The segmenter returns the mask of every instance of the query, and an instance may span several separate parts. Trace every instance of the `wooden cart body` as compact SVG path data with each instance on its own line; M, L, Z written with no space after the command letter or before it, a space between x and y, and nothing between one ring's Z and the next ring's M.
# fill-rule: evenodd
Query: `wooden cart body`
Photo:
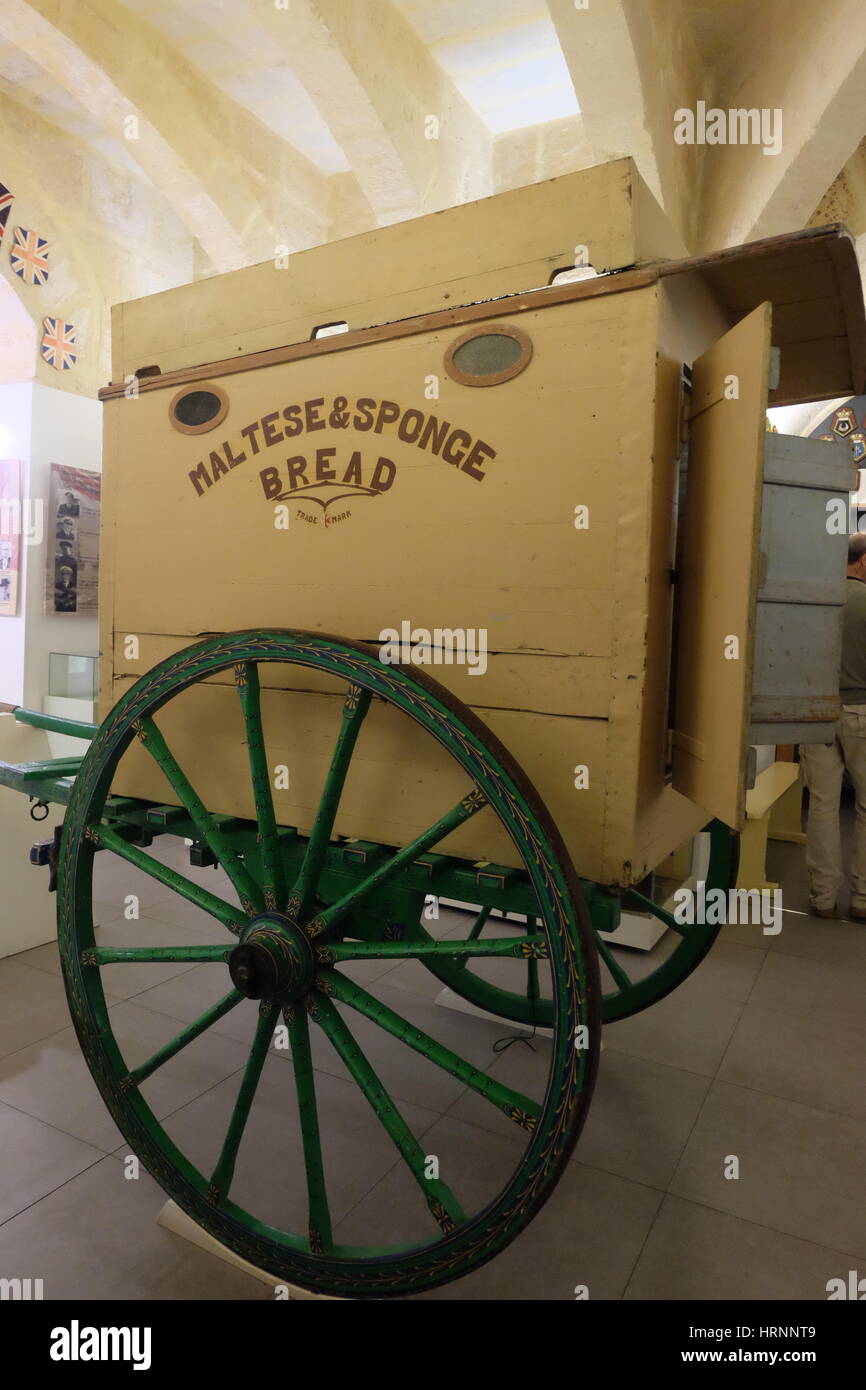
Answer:
M105 390L105 502L101 576L102 724L86 726L19 709L17 721L92 739L83 759L0 765L0 782L67 809L63 827L30 854L56 877L60 954L70 1011L89 1069L128 1146L186 1214L247 1264L314 1291L360 1297L412 1294L470 1273L507 1246L545 1204L574 1149L592 1096L604 1023L633 1016L679 986L712 948L719 921L676 922L639 880L709 820L700 848L707 899L733 886L751 743L827 737L836 716L851 461L844 448L766 432L766 405L861 391L866 333L857 264L848 234L831 227L688 261L628 161L621 162L120 307L114 316L115 382ZM149 1081L189 1046L212 1047L218 1023L236 1008L251 1045L212 1154L185 1153L148 1103ZM483 1099L522 1144L504 1154L506 1177L474 1171L464 1197L452 1184L466 1139L436 1134L436 1169L403 1114L406 1048L458 1086L448 1102ZM314 1049L326 1041L418 1188L419 1223L391 1229L403 1199L387 1158L379 1182L385 1238L345 1229L345 1186L332 1175L359 1121L345 1086ZM421 965L463 1007L550 1033L550 1047L486 1050L461 1029L460 1053L421 1026L412 991L359 983L390 962ZM212 967L192 982L196 1017L151 1015L163 1028L150 1057L128 1057L103 985L103 969ZM201 927L185 944L155 945L148 922L123 916L130 935L99 932L93 867L103 855L141 871ZM616 947L621 908L654 916L676 939L633 975ZM188 842L191 874L146 849L163 834ZM261 1080L278 1085L252 1144L243 1138ZM434 928L440 900L479 906L474 915ZM601 275L558 283L555 273L589 261ZM216 893L195 870L217 864Z
M140 675L202 634L266 626L308 629L378 643L389 629L445 658L454 633L487 642L486 670L444 660L427 667L493 729L542 793L582 877L606 884L633 884L715 814L731 826L740 823L754 731L824 729L836 718L836 633L801 685L763 691L767 661L754 662L762 598L779 608L792 594L769 585L761 506L773 475L765 428L766 404L833 397L862 389L864 352L863 304L851 239L834 227L689 261L627 159L508 194L121 306L114 312L114 384L106 390L101 599L102 716ZM388 845L406 844L463 791L459 772L395 712L373 707L341 804L336 833ZM279 823L309 828L332 751L340 696L324 682L265 674L263 708ZM237 698L228 674L175 700L162 729L204 802L223 815L252 816ZM818 623L839 612L844 536L821 535L827 498L855 484L851 465L826 444L797 462L821 552L836 580L792 597L811 600ZM451 349L476 333L510 337L524 349L517 373L474 386L445 363ZM478 817L440 847L471 862L518 863L505 833ZM114 793L171 803L171 788L139 745L126 754ZM171 419L187 394L204 389L223 401L218 424L194 433ZM599 277L551 285L556 273L587 260ZM316 338L322 326L344 322L348 332ZM766 660L780 658L770 622ZM686 440L688 456L684 511L680 485Z

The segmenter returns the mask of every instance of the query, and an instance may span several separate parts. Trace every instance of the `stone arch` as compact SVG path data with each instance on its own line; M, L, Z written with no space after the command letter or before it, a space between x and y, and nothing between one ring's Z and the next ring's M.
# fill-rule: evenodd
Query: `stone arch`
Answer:
M38 331L36 323L9 282L4 277L0 282L0 385L13 384L30 381L35 377L38 351ZM2 440L0 440L0 453L2 453Z

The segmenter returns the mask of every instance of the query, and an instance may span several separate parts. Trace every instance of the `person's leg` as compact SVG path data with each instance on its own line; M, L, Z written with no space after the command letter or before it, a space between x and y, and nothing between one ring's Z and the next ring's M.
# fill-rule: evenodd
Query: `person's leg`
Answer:
M851 851L851 907L859 914L866 914L866 710L856 713L843 710L840 726L840 737L845 763L855 790L855 823Z
M841 788L844 765L841 744L836 739L832 744L803 744L800 748L800 756L804 771L804 779L810 793L806 841L806 862L810 886L810 905L821 911L835 908L838 892L843 882L839 812Z

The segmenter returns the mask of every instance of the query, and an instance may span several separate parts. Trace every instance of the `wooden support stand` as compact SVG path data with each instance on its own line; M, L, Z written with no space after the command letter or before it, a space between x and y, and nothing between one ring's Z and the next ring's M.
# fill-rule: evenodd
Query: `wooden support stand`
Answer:
M799 803L801 795L798 765L787 762L774 762L758 774L754 788L746 796L746 823L741 834L739 869L736 887L743 889L776 889L779 885L766 878L766 855L768 838L788 839L799 844L804 839L799 828Z
M802 821L803 779L798 777L797 781L793 782L774 805L770 813L770 820L768 838L772 840L784 841L797 844L805 844L806 836L801 827Z

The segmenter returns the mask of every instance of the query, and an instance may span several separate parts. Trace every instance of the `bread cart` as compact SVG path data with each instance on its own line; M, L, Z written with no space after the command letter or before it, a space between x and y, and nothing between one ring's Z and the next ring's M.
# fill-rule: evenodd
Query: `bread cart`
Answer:
M711 947L718 924L685 925L652 898L651 875L676 848L695 838L706 888L733 886L752 744L826 739L838 712L837 669L848 529L827 524L856 482L844 449L766 432L767 405L830 398L863 390L866 328L854 246L838 225L689 259L627 159L122 305L113 312L113 382L105 390L101 565L101 724L90 728L19 709L18 719L92 739L81 761L3 767L2 782L66 807L62 835L35 852L57 866L59 940L69 1005L88 1066L127 1143L177 1204L230 1250L280 1279L331 1295L381 1297L429 1289L469 1272L501 1251L530 1221L554 1189L582 1128L595 1079L602 1023L637 1013L682 983ZM318 1034L333 1047L418 1187L425 1230L411 1243L346 1246L334 1234L312 1059ZM525 1145L511 1175L477 1210L463 1210L458 1179L432 1173L425 1152L351 1028L359 1018L496 1109ZM352 968L371 960L416 961L475 1010L550 1031L549 1074L537 1098L452 1050L381 1002ZM258 1011L251 1044L217 1162L201 1171L171 1138L146 1099L148 1079L234 1009ZM233 1173L263 1067L278 1027L287 1031L306 1176L306 1224L283 1230L232 1198ZM225 984L203 1012L137 1066L125 1061L103 990L102 969L131 962L219 963ZM99 944L91 880L96 856L117 856L199 909L224 932L216 945ZM631 972L613 946L623 910L660 918L675 945L650 973ZM187 839L192 864L221 866L226 891L215 892L147 851L157 835ZM460 932L437 936L429 906L444 899L474 906Z

